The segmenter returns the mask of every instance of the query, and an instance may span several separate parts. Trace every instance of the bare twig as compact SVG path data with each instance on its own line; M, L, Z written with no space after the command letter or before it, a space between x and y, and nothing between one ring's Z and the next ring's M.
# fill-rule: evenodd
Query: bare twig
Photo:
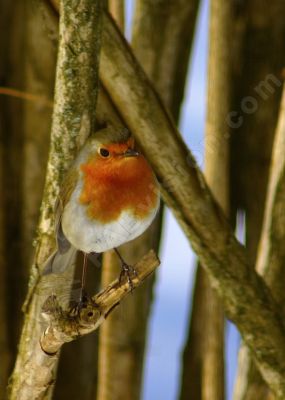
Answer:
M85 303L74 317L72 310L63 311L54 295L50 296L44 304L42 312L49 325L43 334L40 341L41 347L44 352L48 354L55 354L65 342L69 342L81 336L89 333L97 329L107 316L113 310L128 293L133 292L127 280L121 282L117 279L98 294L95 295ZM142 258L135 266L137 276L132 277L133 289L139 286L154 270L160 263L154 252L150 251L147 255Z
M117 279L104 290L85 303L83 308L74 314L71 310L64 311L59 304L55 296L48 297L44 303L42 313L46 321L48 321L48 326L35 342L33 348L30 347L29 356L26 360L25 368L23 368L21 378L21 391L17 393L16 399L38 399L45 398L45 394L54 384L55 379L54 375L59 355L59 350L64 343L74 340L97 329L107 316L114 308L131 290L127 281L119 282ZM134 288L140 285L142 281L148 277L159 264L159 261L154 252L150 251L136 266L138 276L133 278L133 282Z
M97 329L107 316L122 299L131 291L130 286L127 281L120 282L116 280L100 293L94 296L86 302L81 310L77 311L70 310L64 311L55 296L48 297L42 306L42 314L48 324L41 336L37 336L33 348L29 348L29 356L26 360L25 368L21 371L21 390L14 399L38 399L45 398L45 393L54 385L55 377L55 370L58 360L59 354L59 350L63 344L76 339ZM133 282L134 288L140 285L142 281L148 277L159 264L159 261L154 252L150 251L136 266L138 276L133 278Z

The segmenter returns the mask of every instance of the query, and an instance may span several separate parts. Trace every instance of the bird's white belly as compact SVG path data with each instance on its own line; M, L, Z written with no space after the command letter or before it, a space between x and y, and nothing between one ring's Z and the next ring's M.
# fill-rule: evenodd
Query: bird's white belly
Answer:
M157 202L157 206L147 218L141 219L135 219L133 215L127 211L122 212L117 221L109 223L101 223L93 219L93 220L87 218L86 207L77 202L79 190L75 190L73 194L74 198L69 201L64 210L62 218L62 228L66 237L73 246L79 250L87 253L94 252L103 252L114 248L137 237L146 230L153 220L159 207L159 198Z

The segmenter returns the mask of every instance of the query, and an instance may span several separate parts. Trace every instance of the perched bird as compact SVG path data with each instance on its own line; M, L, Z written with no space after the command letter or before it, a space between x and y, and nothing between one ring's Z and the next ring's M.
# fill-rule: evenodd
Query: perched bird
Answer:
M57 245L57 251L48 259L44 268L44 273L56 273L64 271L70 264L72 256L76 250L82 251L85 255L84 259L82 285L84 286L85 279L86 255L104 252L117 247L141 235L149 226L155 217L159 207L159 190L156 178L150 166L142 154L134 148L134 141L127 130L119 130L109 126L90 136L85 144L81 149L63 181L61 190L55 206L55 226ZM122 263L122 274L126 274L129 282L131 284L130 274L135 272L132 267L128 266L117 251Z

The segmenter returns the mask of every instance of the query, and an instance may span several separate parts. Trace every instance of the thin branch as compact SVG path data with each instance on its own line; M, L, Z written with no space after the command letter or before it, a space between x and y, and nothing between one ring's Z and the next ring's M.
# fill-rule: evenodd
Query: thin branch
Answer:
M79 311L74 311L73 309L63 310L57 299L54 295L47 298L42 307L42 315L48 325L34 343L34 347L30 349L29 356L26 361L26 364L22 371L21 380L21 390L15 399L38 399L45 398L45 393L54 383L54 378L53 374L58 361L61 346L65 343L72 341L97 329L109 314L127 294L131 293L130 284L125 280L120 282L116 280L101 292L89 299ZM159 265L159 261L154 252L151 251L135 266L138 276L133 278L133 282L134 288L138 287L153 271Z
M55 296L50 296L44 303L42 312L49 325L44 332L41 338L40 343L42 350L49 355L55 355L62 345L79 337L87 334L97 329L109 314L123 299L129 293L133 292L127 280L121 282L117 279L98 294L95 295L85 303L83 308L74 316L72 310L64 311L60 306ZM153 250L149 252L134 266L138 275L132 278L133 289L137 288L154 270L160 263ZM37 358L36 353L33 357Z
M13 88L7 87L0 87L0 95L4 95L17 98L24 100L30 101L36 103L40 107L44 106L45 107L52 108L53 106L53 102L49 100L44 96L37 95L32 93L21 91Z

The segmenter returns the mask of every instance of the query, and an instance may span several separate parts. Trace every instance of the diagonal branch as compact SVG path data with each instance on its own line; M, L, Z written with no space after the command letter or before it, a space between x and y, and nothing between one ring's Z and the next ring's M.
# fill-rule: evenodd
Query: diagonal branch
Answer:
M127 44L107 14L105 14L100 76L103 83L128 126L136 137L152 164L161 182L165 201L174 211L192 245L208 272L213 284L220 294L228 316L236 323L245 341L250 348L265 379L280 399L285 397L284 373L285 369L285 338L282 318L266 284L248 264L244 248L235 238L221 210L213 199L202 174L189 151L181 139L169 115L130 50Z

